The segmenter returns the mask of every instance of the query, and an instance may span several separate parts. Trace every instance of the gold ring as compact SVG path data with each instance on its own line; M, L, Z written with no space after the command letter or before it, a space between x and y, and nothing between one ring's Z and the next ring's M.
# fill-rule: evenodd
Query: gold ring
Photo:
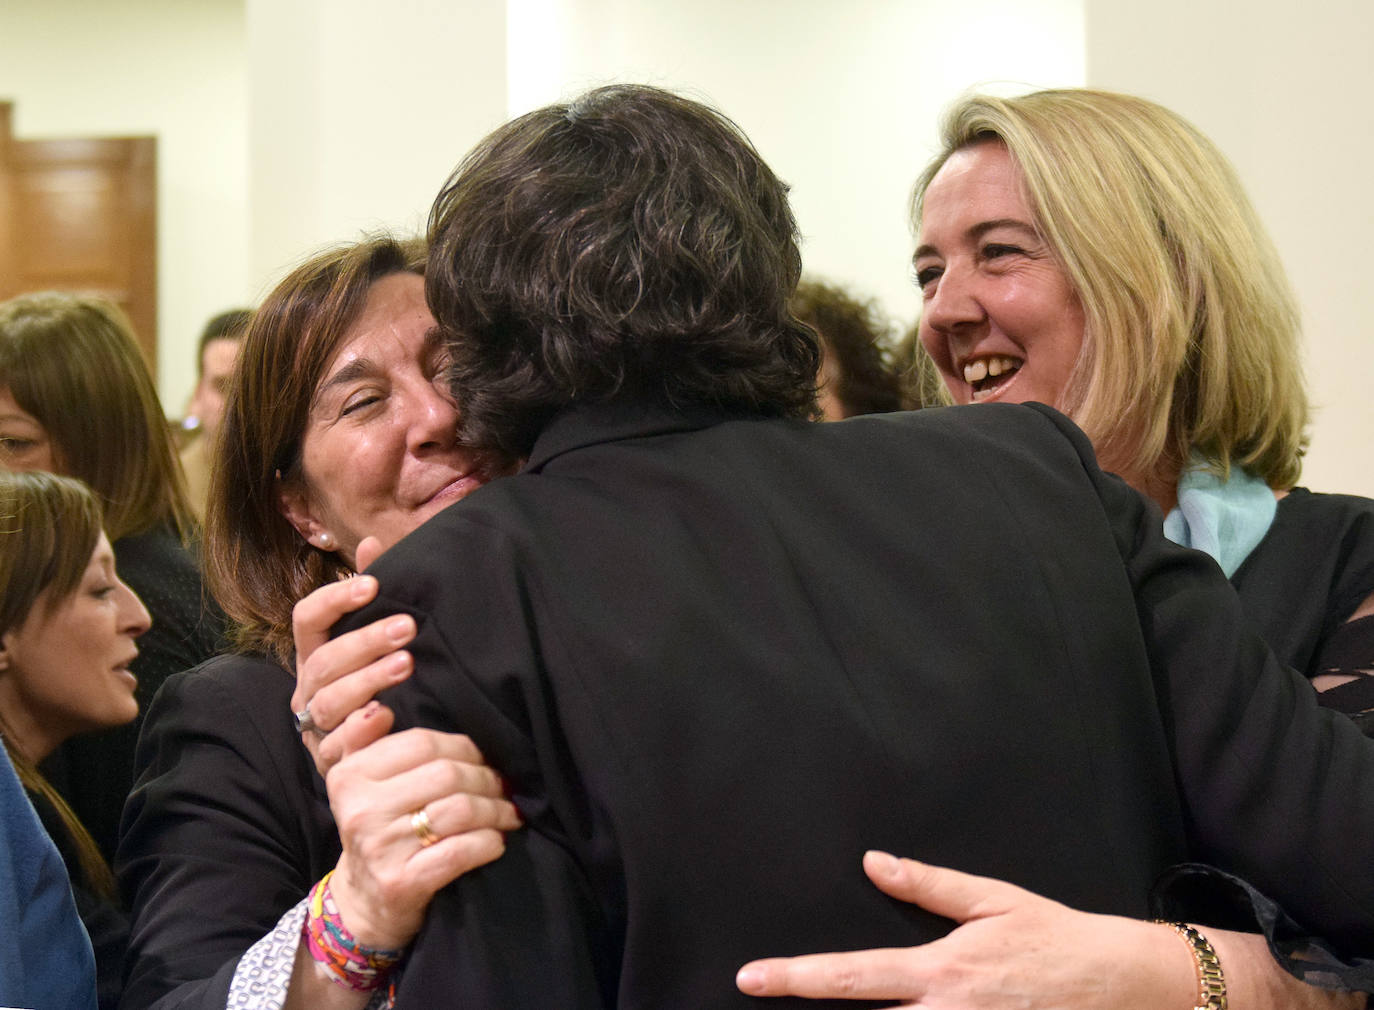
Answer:
M425 809L421 808L412 813L410 818L411 828L423 847L429 847L440 840L440 836L434 831L433 826Z

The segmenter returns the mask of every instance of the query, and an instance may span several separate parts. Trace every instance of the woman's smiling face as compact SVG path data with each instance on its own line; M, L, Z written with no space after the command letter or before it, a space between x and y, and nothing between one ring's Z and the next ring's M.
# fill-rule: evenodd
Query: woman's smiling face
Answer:
M485 482L490 475L480 456L457 445L458 411L445 383L447 356L424 299L423 278L410 272L384 276L371 286L361 315L348 330L314 394L302 446L299 473L282 482L281 511L306 539L324 550L336 550L352 565L359 540L374 535L388 548L432 516Z
M928 186L923 199L920 237L913 263L924 304L918 332L923 345L935 361L956 403L1038 401L1064 409L1063 397L1083 347L1085 320L1082 307L1056 257L1040 234L1024 193L1020 172L1005 146L996 140L980 142L952 153Z

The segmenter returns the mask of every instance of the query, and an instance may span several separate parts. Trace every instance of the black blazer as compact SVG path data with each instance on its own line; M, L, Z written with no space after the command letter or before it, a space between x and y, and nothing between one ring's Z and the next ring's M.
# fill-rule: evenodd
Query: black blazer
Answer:
M116 871L133 916L122 1007L128 1010L223 1010L240 956L267 933L339 859L340 845L323 782L293 726L290 699L295 683L291 673L262 657L230 654L168 679L150 709L137 754L139 777L125 810Z
M1245 624L1235 595L1211 559L1164 541L1156 508L1097 467L1086 438L1045 407L960 407L818 425L628 407L587 407L554 419L521 474L494 483L435 518L377 562L383 593L347 627L402 609L418 618L414 677L385 696L404 724L467 731L511 782L530 829L510 835L507 856L440 893L401 980L402 1006L699 1008L757 1006L733 986L736 967L758 956L923 942L944 934L950 923L883 896L861 876L860 853L873 847L1008 880L1086 910L1144 916L1151 882L1168 864L1198 858L1242 875L1348 950L1374 948L1374 750L1346 719L1318 709L1308 683L1278 665Z

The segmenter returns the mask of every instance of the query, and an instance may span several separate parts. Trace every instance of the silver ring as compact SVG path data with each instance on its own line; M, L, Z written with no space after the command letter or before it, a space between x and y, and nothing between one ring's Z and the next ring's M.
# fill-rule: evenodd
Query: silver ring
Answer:
M441 838L434 830L426 810L422 807L411 814L410 821L412 829L423 847L428 847L438 842Z
M324 737L326 733L315 721L308 705L301 711L292 714L297 732L302 734L310 733L318 737Z

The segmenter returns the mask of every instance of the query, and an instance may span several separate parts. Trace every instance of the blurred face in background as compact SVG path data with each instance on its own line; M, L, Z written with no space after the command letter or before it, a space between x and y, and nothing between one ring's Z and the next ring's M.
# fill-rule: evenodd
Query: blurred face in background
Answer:
M0 466L15 471L35 471L58 472L54 451L45 428L32 415L21 409L7 388L0 388Z
M201 433L208 438L213 438L217 433L223 416L225 399L239 351L241 341L236 336L210 339L203 349L200 365L201 376L188 407L187 413L199 419Z

